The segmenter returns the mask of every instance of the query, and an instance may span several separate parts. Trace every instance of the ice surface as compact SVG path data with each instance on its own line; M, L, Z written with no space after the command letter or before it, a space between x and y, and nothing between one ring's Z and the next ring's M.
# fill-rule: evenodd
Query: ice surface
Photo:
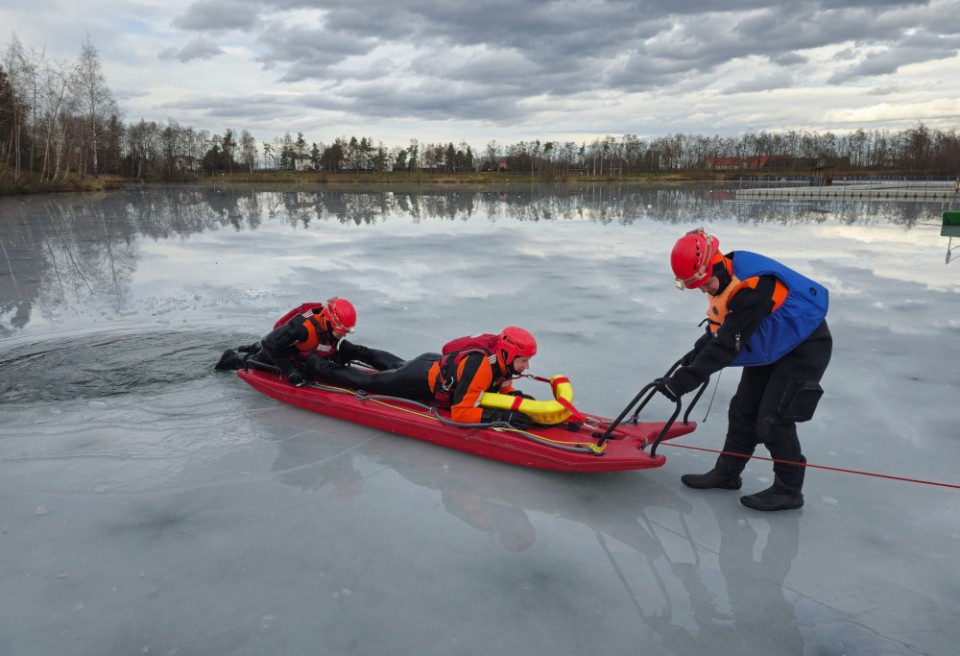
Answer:
M710 654L954 654L960 637L960 496L959 483L960 265L943 263L948 240L939 236L940 205L896 203L737 203L699 189L588 189L562 193L311 194L185 189L0 199L0 653L6 656L81 654ZM541 341L533 373L569 375L581 409L615 415L643 385L664 372L699 336L704 298L673 288L667 257L676 237L700 224L718 234L723 248L766 252L829 286L835 351L816 418L799 429L810 465L917 479L913 482L819 468L808 471L803 511L768 515L742 508L735 492L695 492L680 485L679 474L709 470L715 455L682 447L720 448L738 371L723 372L709 417L694 434L660 448L668 463L661 469L610 475L568 475L521 469L294 409L261 396L232 375L211 370L222 350L260 337L280 314L303 301L345 295L360 309L357 341L412 356L456 336L521 324ZM743 474L746 494L770 485L770 463L754 459ZM650 405L651 419L669 413L668 405Z

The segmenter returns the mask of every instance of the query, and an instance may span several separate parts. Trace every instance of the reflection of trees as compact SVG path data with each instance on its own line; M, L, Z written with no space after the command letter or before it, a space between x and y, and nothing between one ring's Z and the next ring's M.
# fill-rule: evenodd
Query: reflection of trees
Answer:
M128 304L129 287L139 258L138 237L142 235L156 239L187 235L228 224L237 230L257 228L261 221L257 194L231 194L212 189L167 189L160 193L127 192L76 196L38 196L3 200L0 210L0 335L6 335L28 324L37 301L41 300L45 306L68 312L79 307L110 307L120 313Z
M821 223L828 221L838 221L846 225L877 225L890 223L910 228L924 221L939 221L938 203L874 201L811 200L802 202L771 201L728 203L724 205L727 219L732 215L739 223L751 223L768 222L782 224Z
M0 336L5 336L28 324L35 299L39 296L41 267L36 264L43 260L42 244L33 239L29 224L23 221L13 212L6 212L0 215L0 272Z
M106 197L105 202L116 201L113 213L117 218L124 217L133 222L138 233L155 239L189 235L211 229L229 226L236 230L255 229L263 222L262 194L250 192L237 192L215 188L179 188L173 187L154 193L133 191L116 198Z
M137 253L136 230L129 222L115 220L108 207L98 203L67 204L47 197L29 207L30 212L21 204L18 220L5 224L4 229L27 238L18 246L30 255L16 273L38 283L37 295L47 307L71 311L73 303L110 306L119 311L124 307L132 274L136 267ZM17 299L21 303L32 303L32 299Z
M28 324L35 303L39 298L48 307L70 310L72 303L108 304L119 310L123 307L136 259L136 234L129 224L116 221L97 203L67 204L52 197L18 202L3 213L0 235L9 275L0 277L0 314L11 319L0 324L0 334L7 334Z
M270 211L271 218L280 216L292 225L309 226L311 222L332 220L345 224L375 224L393 218L423 220L518 219L522 221L585 220L607 223L630 224L638 220L650 220L669 223L718 222L733 220L746 223L817 223L834 220L849 224L893 223L911 227L925 218L936 218L937 204L875 201L849 202L840 201L799 203L763 201L741 202L724 199L725 194L693 186L641 189L612 185L579 188L547 187L517 190L467 192L462 191L296 192L281 194L283 212Z
M140 235L159 240L227 227L236 231L255 230L265 221L280 221L303 229L320 222L334 221L342 224L367 225L393 220L449 220L593 221L628 225L639 220L684 224L732 221L743 223L817 223L835 220L847 224L897 224L909 228L925 220L939 222L939 203L860 201L734 201L734 193L692 185L663 188L641 188L618 185L592 185L580 187L535 187L519 190L466 191L460 190L347 192L339 191L267 191L168 186L158 190L134 189L123 192L76 196L43 196L3 200L0 210L0 334L25 326L42 288L52 306L64 306L69 298L79 302L93 301L122 311L138 256L137 239Z

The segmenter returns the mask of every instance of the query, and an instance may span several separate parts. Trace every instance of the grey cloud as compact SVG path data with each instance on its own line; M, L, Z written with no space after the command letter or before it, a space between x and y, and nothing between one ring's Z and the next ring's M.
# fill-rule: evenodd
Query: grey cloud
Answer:
M835 61L848 61L855 60L859 55L858 50L851 48L846 48L848 49L841 50L835 53L834 58Z
M867 95L876 96L883 96L901 93L904 91L900 87L890 86L884 87L878 87L871 89L867 92Z
M206 0L192 4L174 23L183 29L216 32L226 29L248 30L260 49L257 60L265 69L277 69L280 83L314 81L324 90L321 105L362 115L423 113L461 118L515 114L520 98L542 94L563 97L612 86L623 91L669 89L730 63L761 56L775 69L729 88L730 93L787 87L808 60L804 50L855 42L849 66L829 77L832 84L893 71L900 65L954 53L942 37L957 21L941 21L924 1L828 0L794 2L743 0L702 0L698 2L611 0L584 2L577 0L473 0L292 0L228 2L224 0ZM323 10L316 24L289 24L285 17L291 10ZM185 49L165 55L185 60L217 53ZM359 67L360 58L372 54L370 66ZM406 58L377 53L415 52Z
M868 51L860 62L836 73L826 80L831 84L839 84L863 77L891 74L897 71L901 66L928 61L953 57L959 51L955 39L948 39L940 35L927 32L913 32L898 43L875 52Z
M760 75L732 86L723 91L727 94L747 93L769 91L782 88L788 88L793 86L793 76L787 73L782 72L778 72L767 75Z
M170 48L163 50L158 54L158 58L162 60L177 60L183 63L198 59L210 59L225 52L220 47L213 43L199 39L195 39L180 49Z
M453 57L442 59L431 56L422 56L411 62L411 70L430 77L444 79L456 82L466 80L480 84L509 86L513 85L537 88L537 77L546 74L543 70L520 53L510 50L499 52L490 50L469 58Z
M281 77L281 81L292 82L304 79L327 77L327 68L342 61L351 56L367 54L378 42L372 38L358 38L336 32L332 32L321 27L297 26L286 29L279 25L273 25L271 29L264 30L257 43L265 48L264 52L256 59L267 66L282 63L291 64L288 72Z
M436 81L429 81L413 85L403 85L385 82L354 84L340 91L336 96L317 94L311 97L307 104L315 109L334 110L367 116L375 119L403 117L440 121L460 119L496 122L522 119L527 114L518 108L517 102L523 97L520 93L509 96L502 93L494 94L483 88L464 85L458 87Z
M188 31L209 32L221 32L231 30L251 31L259 22L259 7L261 3L256 0L203 0L189 6L185 13L175 18L172 23L174 27Z
M280 97L266 94L255 96L195 96L191 98L163 104L161 108L181 112L188 112L196 115L218 119L235 119L238 126L248 128L258 123L292 122L303 115L303 103L299 100L295 101L286 96ZM221 124L217 129L224 129L230 126Z
M809 61L809 57L790 52L777 54L768 57L770 62L775 64L786 67L803 65Z
M957 52L957 48L943 48L935 51L925 48L895 48L868 55L858 64L837 72L827 79L828 84L840 84L864 77L886 75L896 72L900 67L908 64L928 61L932 59L951 57Z

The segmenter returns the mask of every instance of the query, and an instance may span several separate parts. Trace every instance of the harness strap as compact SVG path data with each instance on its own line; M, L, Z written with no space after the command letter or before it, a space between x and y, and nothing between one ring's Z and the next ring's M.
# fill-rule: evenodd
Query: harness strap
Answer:
M482 354L488 358L494 355L487 350L479 347L452 352L443 356L439 362L438 372L435 378L433 388L435 400L440 407L449 408L457 383L456 375L460 363L471 354L478 353ZM494 379L491 387L500 385L505 380L501 375Z

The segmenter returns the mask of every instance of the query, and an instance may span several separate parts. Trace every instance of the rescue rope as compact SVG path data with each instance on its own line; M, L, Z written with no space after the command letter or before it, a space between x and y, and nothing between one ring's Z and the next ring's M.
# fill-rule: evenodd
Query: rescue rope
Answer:
M775 463L840 472L920 484L943 487L960 490L960 485L897 476L893 475L881 474L859 470L776 459L768 457L753 455L748 456L744 454L689 445L685 445L672 442L665 442L665 445L679 448L714 453L721 455L733 456L742 458L763 460Z

